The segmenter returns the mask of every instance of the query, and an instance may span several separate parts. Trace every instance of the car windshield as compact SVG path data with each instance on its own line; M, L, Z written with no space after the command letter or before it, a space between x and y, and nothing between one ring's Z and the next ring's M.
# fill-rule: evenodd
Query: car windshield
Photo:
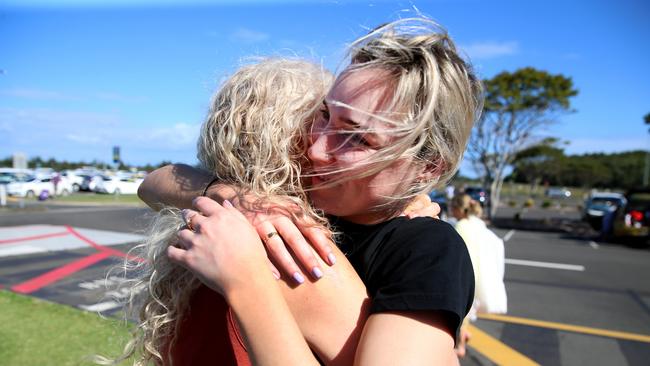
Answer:
M621 200L617 198L609 197L595 197L591 199L591 205L605 205L609 204L613 205L617 205L617 206L621 204Z
M642 210L642 211L650 209L650 193L636 193L629 196L628 202L629 209L634 210Z

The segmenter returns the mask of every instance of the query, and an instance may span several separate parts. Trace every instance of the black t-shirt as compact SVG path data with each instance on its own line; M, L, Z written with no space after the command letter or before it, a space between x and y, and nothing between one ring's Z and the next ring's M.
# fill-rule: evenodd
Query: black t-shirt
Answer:
M444 317L457 339L461 323L472 305L474 293L474 277L471 260L465 244L454 228L445 222L427 217L410 219L403 217L399 217L382 223L371 225L363 225L351 223L339 218L330 220L336 230L341 233L337 241L339 246L349 260L364 283L372 300L371 313L394 311L439 311Z

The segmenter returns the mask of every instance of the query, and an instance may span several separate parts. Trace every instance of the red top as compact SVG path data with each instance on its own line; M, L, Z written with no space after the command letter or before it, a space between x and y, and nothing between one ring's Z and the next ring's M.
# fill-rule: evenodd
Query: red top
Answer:
M234 365L239 366L249 366L251 363L246 351L238 326L228 305L224 298L216 292L201 284L190 300L189 310L182 320L176 340L170 351L169 356L174 366ZM163 364L169 365L168 358Z

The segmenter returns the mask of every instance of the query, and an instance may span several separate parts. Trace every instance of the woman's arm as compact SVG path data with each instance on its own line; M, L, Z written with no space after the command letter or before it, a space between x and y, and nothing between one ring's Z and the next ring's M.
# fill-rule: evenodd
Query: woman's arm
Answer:
M350 263L336 246L332 244L332 252L340 259L335 266L331 267L324 264L320 258L318 259L324 274L323 278L317 281L309 280L297 287L290 277L284 276L277 283L303 335L312 349L326 365L352 365L356 350L368 313L370 301L366 292L365 286ZM195 208L202 212L209 212L216 203L208 198L202 198L195 201ZM199 230L213 230L211 223L202 223ZM260 293L256 298L259 306L264 293ZM232 234L234 230L230 229L223 234ZM193 223L201 222L201 216L198 221Z
M319 365L311 352L278 287L269 276L262 276L228 292L226 298L234 313L245 340L251 361L255 365Z
M443 316L439 313L430 311L407 311L372 314L367 321L358 347L354 365L458 365L458 359L454 351L454 341L452 336Z
M192 220L195 231L187 229L179 231L179 247L169 246L168 255L171 260L191 270L202 282L224 296L232 308L237 318L251 357L255 365L301 365L318 364L301 333L297 324L292 316L279 288L271 275L265 270L266 254L255 230L243 215L226 200L222 206L211 200L203 199L202 214L193 213Z
M183 164L172 164L157 169L147 175L141 184L138 189L138 195L140 199L153 209L157 211L166 206L171 206L179 208L188 208L192 207L192 200L198 196L201 196L207 185L211 182L212 178L211 173ZM219 203L224 197L217 197L219 192L213 191L214 198L220 198Z
M278 239L273 240L273 246L267 248L277 267L291 276L300 273L298 279L309 277L317 279L322 269L312 248L330 265L336 264L336 256L332 251L331 240L308 220L291 220L287 215L287 208L275 210L269 208L268 212L245 211L247 219L258 229L261 238L273 231L280 233L281 237L280 242L284 241L283 245L278 245ZM148 174L138 189L138 196L154 210L158 210L165 206L173 206L179 208L191 208L195 199L207 191L207 196L219 202L227 199L238 204L238 195L234 187L216 182L212 184L214 177L207 172L184 164L172 164L158 169ZM299 266L291 255L287 247L291 249L301 266Z

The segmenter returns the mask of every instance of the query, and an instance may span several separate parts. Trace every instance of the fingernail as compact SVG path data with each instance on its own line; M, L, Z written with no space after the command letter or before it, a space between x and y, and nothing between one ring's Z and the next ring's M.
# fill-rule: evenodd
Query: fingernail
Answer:
M292 277L296 282L300 284L304 283L305 279L304 278L299 272L295 272Z
M329 253L327 257L329 262L330 262L330 265L334 265L336 262L336 258L334 254L333 253Z
M320 268L318 267L314 267L312 270L312 272L313 276L317 279L319 279L323 277L323 274Z
M231 208L233 207L232 203L228 200L224 200L223 202L223 206L226 207Z

